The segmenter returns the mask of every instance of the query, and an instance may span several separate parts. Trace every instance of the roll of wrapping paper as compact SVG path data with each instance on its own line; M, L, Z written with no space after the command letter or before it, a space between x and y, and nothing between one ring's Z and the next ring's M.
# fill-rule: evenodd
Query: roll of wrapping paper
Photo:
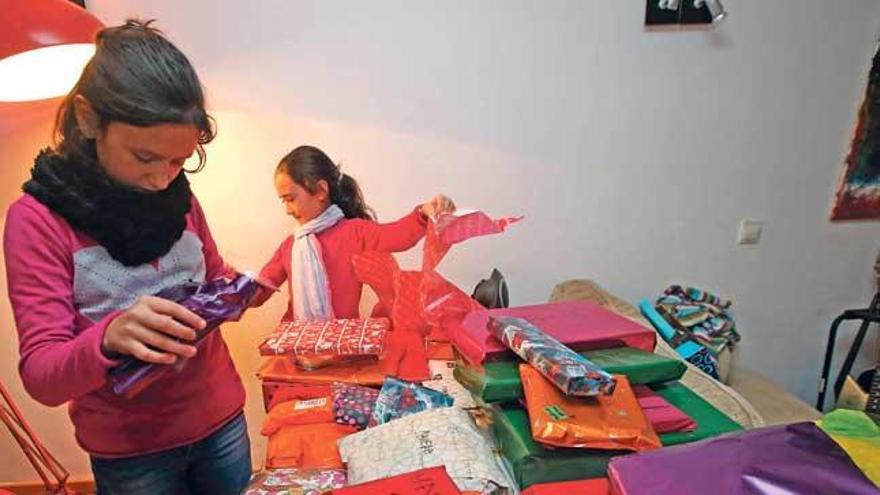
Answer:
M524 319L507 317L493 317L489 318L489 332L507 346L520 357L528 362L566 395L585 396L607 395L613 392L615 385L614 377Z
M589 398L565 397L530 365L522 364L520 368L533 439L542 444L558 447L640 451L652 450L661 447L661 442L646 418L625 376L617 376L617 385L612 395Z

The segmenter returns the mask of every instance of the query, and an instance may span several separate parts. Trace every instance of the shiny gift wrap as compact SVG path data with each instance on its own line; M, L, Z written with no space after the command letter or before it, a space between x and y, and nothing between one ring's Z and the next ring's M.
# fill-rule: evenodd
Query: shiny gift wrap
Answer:
M224 322L238 320L247 308L259 285L254 279L247 275L238 275L232 278L221 277L202 284L191 283L173 287L161 292L157 296L176 302L205 320L206 326L197 332L196 345ZM109 372L114 393L129 398L134 397L169 371L186 365L186 361L180 361L174 365L165 365L145 362L130 356Z
M789 425L768 427L722 436L711 440L613 459L609 465L608 473L613 493L619 495L737 495L741 494L764 495L788 494L811 495L847 494L852 495L876 495L880 491L856 466L839 445L812 423L797 423Z
M531 426L532 437L536 441L546 445L557 447L642 451L659 448L661 443L645 416L632 389L625 376L617 376L617 386L612 395L589 398L567 397L530 366L523 363L520 367Z
M607 395L613 392L616 379L584 357L578 354L525 319L508 317L491 317L489 321L489 330L493 335L548 379L566 395L585 396Z

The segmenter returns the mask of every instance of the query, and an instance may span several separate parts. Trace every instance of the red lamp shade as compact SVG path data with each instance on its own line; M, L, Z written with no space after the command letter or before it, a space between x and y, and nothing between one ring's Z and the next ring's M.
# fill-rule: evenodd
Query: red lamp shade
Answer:
M94 53L94 36L103 26L100 21L78 6L67 0L0 0L0 101L25 101L49 98L66 94L74 85L85 65Z

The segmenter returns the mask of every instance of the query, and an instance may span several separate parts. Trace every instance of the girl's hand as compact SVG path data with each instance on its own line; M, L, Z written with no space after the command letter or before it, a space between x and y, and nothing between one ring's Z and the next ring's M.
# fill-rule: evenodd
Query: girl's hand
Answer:
M114 353L132 356L146 362L161 364L174 364L180 357L189 358L196 355L196 347L185 342L192 342L196 337L196 329L203 329L206 324L202 318L177 303L159 297L141 296L133 306L118 316L110 323L105 331L102 343L102 351L110 356Z
M443 213L451 213L456 210L456 206L450 198L442 194L438 194L433 198L422 205L421 210L424 215L430 218L435 218Z
M253 308L262 306L265 302L273 296L275 292L278 292L278 290L264 285L260 285L257 289L257 291L250 303L248 307Z

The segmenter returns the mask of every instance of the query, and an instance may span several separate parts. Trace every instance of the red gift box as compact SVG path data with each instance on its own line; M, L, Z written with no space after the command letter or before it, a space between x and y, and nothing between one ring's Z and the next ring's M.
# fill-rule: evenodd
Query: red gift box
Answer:
M444 467L440 466L420 470L392 477L333 490L331 495L357 495L362 494L367 495L384 494L407 495L461 495L460 491L449 476Z
M608 480L603 477L598 479L560 482L540 484L533 485L528 489L522 492L523 495L609 495L609 487Z
M276 329L260 346L260 353L267 356L276 355L306 356L377 356L383 353L390 322L387 318L367 318L363 319L342 319L326 321L282 321Z

